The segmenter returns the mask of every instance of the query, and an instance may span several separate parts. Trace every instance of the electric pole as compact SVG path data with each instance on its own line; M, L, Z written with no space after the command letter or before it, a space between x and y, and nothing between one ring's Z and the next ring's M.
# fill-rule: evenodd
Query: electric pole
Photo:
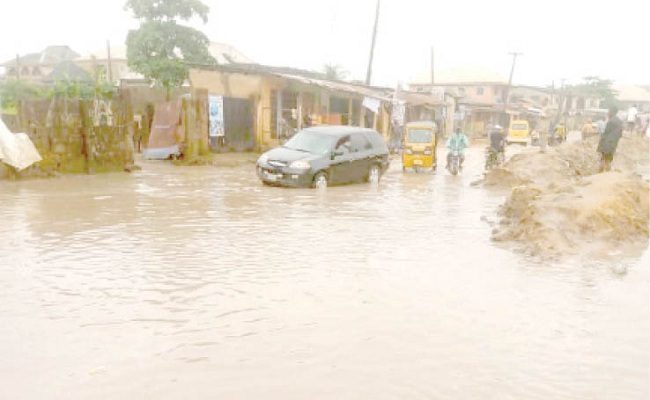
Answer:
M19 54L16 54L16 76L17 80L20 80L21 78L21 70L20 72L21 67L20 62L20 58Z
M380 4L381 0L377 0L376 12L373 32L371 45L369 62L367 71L366 80L366 85L370 85L372 72L372 66L373 62L377 31L379 16L380 8Z
M110 41L107 40L107 78L109 83L112 84L113 82L113 76L112 63L111 52Z
M434 85L435 83L435 70L434 65L435 67L434 47L432 46L431 46L431 53L430 55L431 59L430 64L431 70L431 85Z
M517 57L524 54L519 52L512 52L508 53L513 57L511 69L508 82L508 85L506 89L504 104L504 122L508 122L508 116L507 111L509 103L510 93L511 88L516 64Z

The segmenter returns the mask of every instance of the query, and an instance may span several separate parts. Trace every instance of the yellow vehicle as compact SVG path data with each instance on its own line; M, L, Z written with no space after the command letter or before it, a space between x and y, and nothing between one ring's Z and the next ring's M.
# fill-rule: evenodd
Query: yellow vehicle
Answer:
M567 131L565 125L561 122L556 125L554 132L554 140L556 143L560 143L566 141L567 137Z
M530 127L528 121L524 120L512 120L510 124L506 141L508 144L513 143L520 143L525 145L529 144L531 139L530 134Z
M405 128L405 132L403 141L402 162L404 172L408 167L417 171L421 169L430 169L435 170L437 166L436 148L437 144L436 139L436 134L437 126L433 121L409 122Z

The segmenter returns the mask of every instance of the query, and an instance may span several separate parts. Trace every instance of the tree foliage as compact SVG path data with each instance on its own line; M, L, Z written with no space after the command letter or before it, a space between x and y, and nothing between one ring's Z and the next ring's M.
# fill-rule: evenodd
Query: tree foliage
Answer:
M66 98L69 99L91 99L95 98L110 99L115 95L116 88L109 84L99 79L94 82L83 82L67 79L59 80L50 85L37 85L23 80L13 79L8 79L0 82L0 108L6 112L15 112L19 102L24 101L38 99Z
M43 89L24 81L15 79L7 79L7 80L0 82L0 109L7 110L15 110L16 107L19 101L33 98L42 97L44 93Z
M597 97L602 101L602 106L605 107L616 105L617 101L616 97L617 93L612 87L613 81L594 76L590 76L583 78L584 82L572 87L572 92L582 95Z
M172 87L179 86L187 79L189 70L187 63L210 64L216 62L208 51L209 41L206 35L193 28L178 24L178 19L187 21L195 17L200 18L203 22L207 22L209 8L199 0L129 0L124 8L131 10L136 18L140 20L140 29L130 31L126 39L128 64L131 68L164 87L169 91Z
M334 80L343 80L347 77L347 73L341 66L333 64L325 64L323 67L323 71L327 79Z

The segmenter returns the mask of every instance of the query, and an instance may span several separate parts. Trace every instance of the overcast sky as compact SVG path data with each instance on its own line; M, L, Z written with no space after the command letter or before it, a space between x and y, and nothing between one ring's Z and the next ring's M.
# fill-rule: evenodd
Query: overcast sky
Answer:
M429 46L435 46L437 70L445 70L462 67L484 68L507 77L511 60L507 52L518 51L525 53L518 61L514 83L546 85L564 78L572 82L588 75L596 75L627 84L650 84L650 0L619 0L612 2L561 0L527 1L491 0L382 0L373 77L373 84L393 85L398 81L406 82L429 75ZM213 40L230 44L259 63L317 69L326 63L340 64L354 78L363 79L367 64L376 0L205 0L212 10L207 25L196 24ZM18 53L36 52L51 44L68 44L78 52L85 53L104 47L108 38L114 44L123 44L128 30L138 25L123 8L124 0L21 0L3 2L0 14L0 60L12 59Z

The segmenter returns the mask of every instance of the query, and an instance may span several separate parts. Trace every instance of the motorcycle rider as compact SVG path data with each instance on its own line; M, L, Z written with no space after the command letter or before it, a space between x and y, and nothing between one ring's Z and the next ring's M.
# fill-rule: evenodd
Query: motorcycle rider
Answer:
M504 129L499 125L495 125L491 131L489 139L490 139L490 150L495 152L497 154L505 152L505 140Z
M460 159L460 163L461 170L465 158L464 155L464 151L469 145L469 141L466 135L462 133L460 128L456 128L455 133L451 135L447 142L447 149L449 150L447 156L447 169L449 169L451 162L452 153L456 151L459 155Z

